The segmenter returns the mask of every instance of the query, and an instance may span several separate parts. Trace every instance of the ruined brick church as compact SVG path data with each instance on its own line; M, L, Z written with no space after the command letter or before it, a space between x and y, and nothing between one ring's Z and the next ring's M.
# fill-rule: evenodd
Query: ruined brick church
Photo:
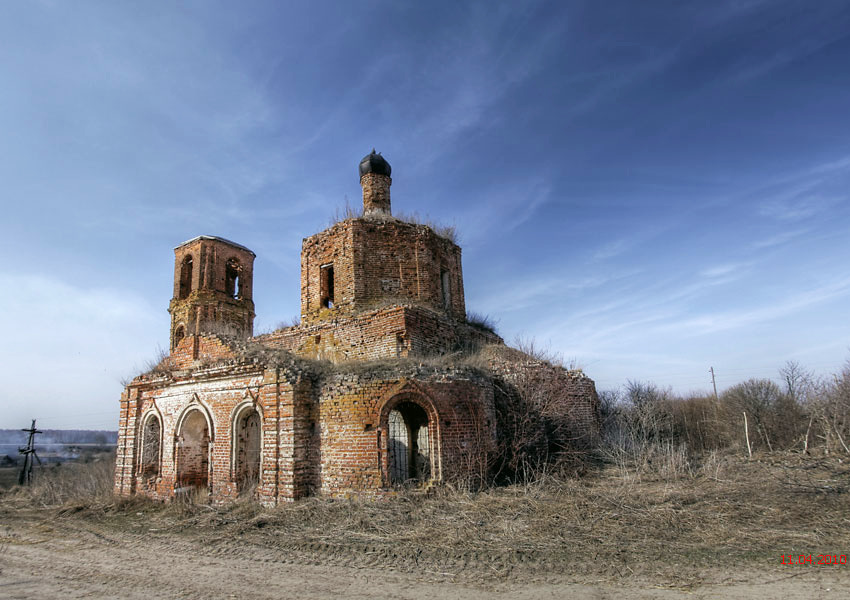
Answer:
M498 335L466 317L460 247L430 227L392 217L390 197L391 166L373 150L359 165L364 212L303 240L301 255L301 323L253 337L254 304L252 299L253 251L220 237L201 235L175 248L174 289L170 305L170 354L156 367L132 380L121 395L115 490L120 495L141 494L164 500L197 489L217 502L249 494L268 505L312 495L384 494L401 486L428 486L455 480L469 484L486 480L511 430L504 408L513 400L552 414L568 426L570 441L588 444L598 432L598 405L593 382L579 370L568 370L507 347ZM525 397L545 389L545 403Z

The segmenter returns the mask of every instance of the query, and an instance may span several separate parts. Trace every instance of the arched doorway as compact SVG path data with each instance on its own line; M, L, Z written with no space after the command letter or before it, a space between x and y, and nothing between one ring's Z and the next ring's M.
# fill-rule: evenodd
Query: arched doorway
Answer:
M144 485L148 486L153 484L159 476L160 472L161 425L158 416L152 412L145 420L142 429L142 449L139 468L140 477Z
M177 486L181 488L188 487L207 488L209 480L209 445L210 441L208 424L206 419L200 410L192 410L185 417L181 425L177 446Z
M259 413L255 409L251 408L242 411L235 421L233 435L235 443L235 467L234 471L237 488L240 493L251 493L256 487L259 481L261 457L261 421Z
M429 418L425 410L417 404L409 401L399 403L388 414L388 446L390 484L397 485L412 482L426 482L431 478L432 470L430 430Z

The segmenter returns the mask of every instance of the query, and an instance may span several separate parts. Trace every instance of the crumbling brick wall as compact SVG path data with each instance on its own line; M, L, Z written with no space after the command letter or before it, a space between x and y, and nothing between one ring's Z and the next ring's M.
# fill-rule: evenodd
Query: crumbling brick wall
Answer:
M174 294L171 303L170 356L150 372L131 381L121 397L115 488L118 494L142 493L157 498L171 498L179 488L201 488L219 502L252 492L265 505L314 495L380 494L406 482L454 481L473 487L488 477L488 465L498 449L499 406L516 397L564 431L569 442L590 442L598 430L598 405L593 381L582 375L506 349L499 335L471 325L466 318L460 247L427 226L390 217L390 167L383 158L371 153L361 164L365 212L362 218L347 219L303 241L301 259L301 324L246 341L252 334L254 311L252 287L254 253L221 237L199 236L175 248ZM423 358L438 355L468 356L483 347L502 349L491 354L487 371ZM330 360L335 366L297 359L292 356ZM379 359L385 364L351 365Z
M443 313L429 308L412 305L408 306L394 306L360 313L348 318L306 323L257 337L256 341L270 347L286 349L300 356L337 362L405 357L423 357L470 350L474 347L503 343L499 336L455 320Z
M436 234L429 226L413 224L387 217L383 219L348 219L303 241L301 263L301 319L306 323L346 316L390 303L402 304L408 301L422 303L447 313L456 319L465 320L465 306L460 248L451 241ZM333 269L333 307L329 308L323 291L328 286L322 275L330 265Z
M502 388L506 394L519 394L530 409L535 410L549 425L558 429L557 435L562 445L574 448L586 448L597 443L601 427L598 398L594 382L579 369L569 370L559 365L538 359L506 346L490 346L484 350L490 371L496 379L496 386Z
M475 370L408 366L407 376L387 367L327 374L321 378L272 365L262 365L237 361L140 377L132 382L123 395L116 476L116 492L120 494L142 493L155 498L168 498L183 488L202 487L217 501L236 498L244 489L239 462L240 421L246 410L259 414L261 442L256 495L266 505L319 493L340 496L355 493L377 494L390 489L387 412L402 401L420 404L429 416L429 480L480 482L486 474L488 454L494 445L495 419L492 384ZM156 480L145 480L145 460L135 442L141 439L141 425L151 413L162 423L161 460Z
M258 496L273 504L279 497L292 498L292 465L287 463L285 449L294 447L291 421L295 406L293 386L273 369L270 373L259 365L229 365L168 374L139 377L130 384L122 396L117 457L115 491L120 494L143 493L155 498L170 498L179 487L205 485L215 499L235 498L239 493L239 474L235 469L234 418L239 407L248 405L260 414L262 436ZM142 461L137 445L140 425L149 412L155 412L162 424L161 459L158 478L141 489ZM197 438L198 429L185 426L204 419L208 448L206 453ZM206 468L206 484L203 475L201 468Z
M200 333L215 333L228 329L232 334L249 337L253 334L254 305L252 294L254 253L242 246L221 238L209 236L199 236L175 248L174 286L173 297L168 306L171 314L170 345L174 348L182 337Z
M492 388L488 381L463 370L450 371L434 376L400 377L387 374L337 374L327 379L320 391L319 410L322 443L321 476L321 492L330 495L343 495L370 491L374 493L391 488L388 440L388 412L401 402L411 402L421 406L428 416L430 473L436 481L479 480L486 469L488 454L494 445L495 425Z

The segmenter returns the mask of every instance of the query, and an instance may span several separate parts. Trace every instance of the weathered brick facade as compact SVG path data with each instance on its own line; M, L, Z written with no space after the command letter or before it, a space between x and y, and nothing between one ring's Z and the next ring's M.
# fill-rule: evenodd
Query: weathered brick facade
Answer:
M498 409L507 389L521 394L529 382L545 382L555 408L583 442L592 439L598 430L598 410L593 382L580 372L566 371L507 348L498 336L466 322L460 247L423 225L400 221L391 216L389 164L374 152L360 163L365 216L343 221L303 241L301 282L302 324L252 338L254 308L252 297L253 252L242 246L216 237L200 236L175 248L174 296L168 308L172 316L170 355L152 371L133 380L122 393L115 487L117 494L144 494L161 500L198 489L220 502L250 493L267 505L311 495L382 494L400 485L425 485L445 481L463 481L472 485L485 479L498 443ZM472 353L485 361L475 366L462 366L458 360L428 358L440 355L468 356Z
M251 336L253 331L254 306L252 298L252 285L254 253L242 246L221 238L210 236L199 236L175 248L174 294L168 309L171 314L170 346L173 350L184 336L202 333L218 333L227 332L242 337Z

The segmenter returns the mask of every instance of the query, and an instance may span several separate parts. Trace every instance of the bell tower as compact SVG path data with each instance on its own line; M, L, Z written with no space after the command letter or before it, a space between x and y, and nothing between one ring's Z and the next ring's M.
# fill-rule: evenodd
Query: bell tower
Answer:
M253 263L256 255L248 248L219 237L202 235L187 241L175 248L174 294L168 309L171 316L170 347L172 352L181 339L189 335L208 333L235 335L239 337L249 337L253 335L254 304L252 298Z

